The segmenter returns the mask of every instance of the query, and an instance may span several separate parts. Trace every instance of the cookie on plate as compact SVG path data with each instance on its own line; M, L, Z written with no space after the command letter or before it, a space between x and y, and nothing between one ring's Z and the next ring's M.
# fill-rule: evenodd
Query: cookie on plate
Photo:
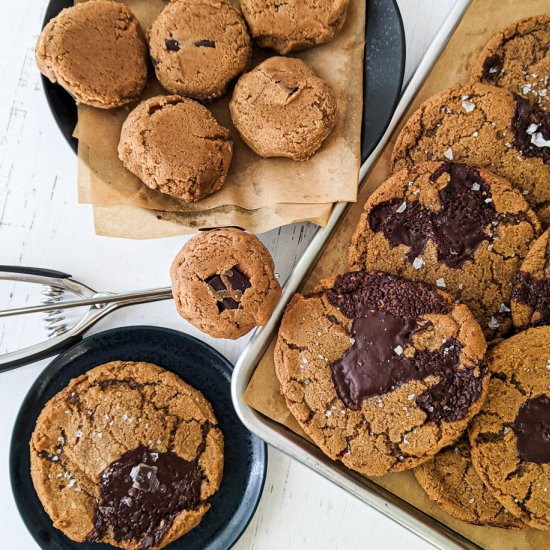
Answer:
M349 257L350 270L382 270L412 279L436 284L467 305L482 328L488 341L503 337L513 327L510 310L511 286L532 242L539 234L540 224L521 194L505 180L482 168L449 162L423 162L396 173L383 183L368 199L350 246Z
M545 14L524 19L513 24L493 36L482 50L471 71L471 80L491 84L504 88L525 98L541 106L546 111L550 111L550 51L548 47L550 40L550 14Z
M474 418L469 432L473 464L481 478L495 497L513 514L530 526L550 531L550 327L539 327L527 330L501 343L492 350L488 362L491 375L487 400L478 416Z
M505 178L524 194L527 201L545 226L550 225L550 114L528 101L501 88L483 84L467 84L453 87L427 100L407 122L398 137L392 154L391 167L394 172L426 160L452 160L480 165Z
M331 41L343 26L346 18L349 0L289 0L282 2L275 0L241 0L241 8L254 38L258 45L265 48L271 48L281 54L287 54L293 51L300 50Z
M193 100L177 96L157 96L142 102L130 113L123 125L118 150L118 154L125 167L139 178L149 187L187 202L194 202L220 189L225 181L233 155L233 143L229 130L218 123L207 108Z
M261 157L286 157L301 161L309 159L318 149L334 128L336 121L336 99L332 90L325 81L318 77L311 68L299 59L275 56L268 59L240 78L235 88L229 105L233 123L246 143Z
M123 3L104 0L91 0L63 10L47 24L39 37L36 48L36 63L41 73L54 83L58 83L72 95L77 102L105 109L117 107L137 100L143 91L147 78L147 50L144 37L138 21L129 9Z
M281 289L274 272L274 262L268 251L256 236L234 228L225 228L200 233L189 241L174 260L170 271L175 304L180 315L201 331L218 338L237 339L256 327L265 325L281 295Z
M428 496L434 501L446 512L457 519L476 525L486 525L495 527L520 529L526 526L520 520L511 514L494 498L477 473L472 464L470 446L467 438L462 438L459 442L442 450L431 460L421 465L414 470L415 477Z
M200 393L175 375L153 364L138 362L115 361L96 367L72 381L46 404L39 417L30 442L31 476L38 496L54 525L72 540L102 542L130 550L161 548L198 525L210 506L207 499L219 489L223 470L223 438L210 404Z
M512 316L515 327L520 330L533 326L550 325L550 230L547 230L540 238L533 243L527 255L515 280L512 292Z
M412 281L384 273L359 271L347 273L321 282L309 295L296 294L288 305L281 324L275 349L275 368L287 405L303 429L328 456L361 473L375 476L416 467L459 438L484 401L487 383L483 361L486 345L481 329L466 306L455 303L451 296L426 283Z
M252 51L251 40L244 22L239 12L226 0L175 0L168 4L153 23L148 33L150 53L158 80L168 91L201 100L211 100L223 94L231 81L245 70L249 63Z

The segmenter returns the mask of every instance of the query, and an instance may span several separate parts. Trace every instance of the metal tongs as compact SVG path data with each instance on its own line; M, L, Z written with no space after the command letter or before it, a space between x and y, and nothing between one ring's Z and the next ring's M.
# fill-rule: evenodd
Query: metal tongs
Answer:
M97 292L89 287L73 279L71 275L62 272L37 268L0 265L0 279L39 284L43 286L41 305L4 310L0 310L0 318L33 313L43 313L48 332L48 339L43 342L29 346L20 350L0 355L0 372L4 371L49 357L70 347L82 339L82 334L102 318L116 309L130 305L164 300L172 298L172 291L171 287L126 293L117 293ZM90 306L80 320L70 328L67 324L63 310L84 306ZM74 295L77 299L68 301L63 298L68 293Z

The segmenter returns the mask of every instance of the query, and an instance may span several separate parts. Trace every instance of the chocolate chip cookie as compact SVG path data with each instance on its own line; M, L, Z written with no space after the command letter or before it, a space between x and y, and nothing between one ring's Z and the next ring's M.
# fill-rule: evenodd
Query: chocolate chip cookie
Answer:
M515 327L520 330L533 326L550 325L550 230L547 230L541 237L532 244L529 252L523 263L514 283L512 294L512 316Z
M472 67L471 77L472 81L483 82L504 88L525 98L538 105L546 111L550 111L550 50L548 46L550 42L550 14L546 14L523 19L506 28L491 38L481 52L477 60Z
M223 438L210 404L201 394L172 373L150 363L115 361L95 368L75 379L48 402L40 414L30 443L31 473L36 491L53 524L72 540L79 542L103 542L130 550L158 549L178 538L199 524L210 507L207 499L219 489L223 468Z
M375 476L416 467L459 438L484 401L487 383L483 362L486 346L483 333L466 306L454 303L454 299L434 286L397 277L386 273L361 271L348 273L323 281L308 295L296 294L288 305L281 324L275 348L275 368L287 405L303 429L328 456L361 473Z
M484 331L488 340L502 337L512 329L511 306L511 286L532 242L539 234L540 224L521 194L503 179L482 168L449 162L423 162L395 173L374 192L368 200L350 246L349 261L351 269L382 270L412 279L432 283L443 289L468 306Z
M527 330L503 342L494 348L489 357L490 380L487 400L481 412L474 419L469 432L474 466L483 481L501 504L528 525L539 529L550 530L550 327L540 327Z
M194 202L220 189L225 182L233 154L233 143L229 130L217 123L209 110L196 101L178 96L157 96L142 102L130 113L123 125L118 150L119 158L127 169L138 177L150 188L175 197L187 202Z
M320 78L302 60L282 57L271 57L239 79L229 105L232 119L243 140L261 157L286 157L301 161L309 159L318 149L334 128L336 121L336 100L332 90L325 81Z
M241 0L241 8L254 38L258 45L265 48L271 48L281 54L287 54L293 51L300 50L331 41L342 27L345 21L349 0L289 0L282 2L275 0Z
M524 194L525 198L545 226L550 225L550 114L528 101L501 88L483 84L469 84L456 86L437 95L426 101L407 122L398 137L392 155L391 165L393 172L409 167L418 162L428 160L452 160L480 165L505 178Z
M147 80L146 45L139 23L129 9L123 3L104 0L91 0L63 10L47 24L39 37L36 48L36 63L41 73L54 83L58 83L72 95L77 102L106 109L120 106L137 100L143 91Z
M167 5L152 25L148 33L149 48L156 74L162 86L171 92L202 100L210 100L223 94L231 81L245 70L250 60L252 51L251 40L244 22L239 12L224 0L175 0Z
M237 229L227 228L200 233L189 241L174 260L170 270L175 303L180 315L200 330L212 336L219 338L236 339L249 332L252 328L266 324L281 294L281 289L274 272L274 262L268 251L256 236Z
M494 498L477 473L472 464L470 446L467 438L462 438L459 442L442 450L431 460L421 465L414 470L415 477L431 499L450 515L460 520L477 525L486 525L496 527L521 529L526 525L520 520L511 514Z

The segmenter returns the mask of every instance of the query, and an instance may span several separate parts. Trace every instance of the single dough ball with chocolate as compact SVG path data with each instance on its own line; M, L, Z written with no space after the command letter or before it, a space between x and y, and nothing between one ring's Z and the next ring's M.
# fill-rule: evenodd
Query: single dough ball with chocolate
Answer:
M336 125L336 99L332 90L325 81L320 78L302 60L283 57L271 57L239 79L229 105L233 122L242 138L254 152L263 157L286 157L301 161L309 159L321 146Z
M39 37L36 48L36 63L41 73L54 83L58 83L72 95L77 102L105 109L117 107L138 100L147 82L147 48L139 23L130 10L123 3L104 0L91 0L63 10L47 24Z
M148 33L149 48L156 74L162 86L171 92L202 100L210 100L223 94L231 81L245 70L251 58L251 41L245 24L239 12L226 0L175 0L167 5L152 25Z
M466 306L455 303L454 298L431 285L400 278L386 273L357 271L323 281L307 295L296 294L287 307L280 328L274 354L276 372L288 407L302 428L328 456L363 474L377 476L416 467L459 438L484 402L488 382L483 361L486 349L483 333Z
M157 96L142 102L130 113L123 125L118 150L119 158L127 169L138 177L149 187L187 202L194 202L220 189L225 181L233 155L233 144L229 130L218 124L208 109L195 101L178 96Z
M241 8L256 42L259 46L273 49L281 54L287 54L292 51L304 49L331 41L340 30L345 22L349 0L287 0L283 2L279 0L241 0Z
M218 338L236 339L249 332L253 327L265 325L281 295L281 289L274 272L274 262L268 251L256 236L234 228L226 228L200 233L189 241L174 260L170 270L174 298L179 314L201 331Z

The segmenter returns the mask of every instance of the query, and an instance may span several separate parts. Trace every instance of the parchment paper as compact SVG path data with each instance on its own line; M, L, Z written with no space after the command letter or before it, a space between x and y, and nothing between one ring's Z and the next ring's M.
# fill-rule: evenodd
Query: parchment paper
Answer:
M472 64L485 42L500 29L521 18L550 11L549 0L473 0L459 26L403 119L401 127L424 99L458 82L466 82ZM469 525L451 517L429 499L416 481L412 472L408 471L371 479L420 509L443 522L484 548L494 550L537 549L550 548L550 533L529 528L519 531ZM314 268L305 285L305 290L311 290L321 279L347 270L347 249L366 199L387 176L391 152L399 127L361 186L358 202L351 205L319 261ZM263 414L308 439L286 406L274 369L272 342L255 371L243 397L246 403Z
M307 162L297 162L287 159L263 159L254 154L241 140L231 122L227 105L232 91L208 106L221 124L231 129L234 141L234 155L228 178L222 190L196 203L190 204L150 189L124 168L117 155L120 128L132 106L107 111L78 105L79 167L79 201L94 204L97 231L111 231L119 236L143 238L135 228L140 221L134 218L132 212L142 217L136 209L125 209L116 222L116 205L144 208L156 212L177 212L182 215L170 216L174 223L186 226L180 232L196 230L197 225L217 226L222 218L230 225L239 225L255 232L302 220L325 224L327 217L327 204L339 201L356 201L360 161L360 138L362 105L363 59L366 4L364 0L352 0L344 27L332 42L297 54L330 84L337 98L337 125L320 150ZM166 4L162 0L126 0L145 30ZM143 98L166 93L152 76ZM251 68L274 52L255 48ZM154 232L156 236L173 234L174 227L159 223ZM102 216L110 217L109 224ZM218 211L223 208L223 217Z

